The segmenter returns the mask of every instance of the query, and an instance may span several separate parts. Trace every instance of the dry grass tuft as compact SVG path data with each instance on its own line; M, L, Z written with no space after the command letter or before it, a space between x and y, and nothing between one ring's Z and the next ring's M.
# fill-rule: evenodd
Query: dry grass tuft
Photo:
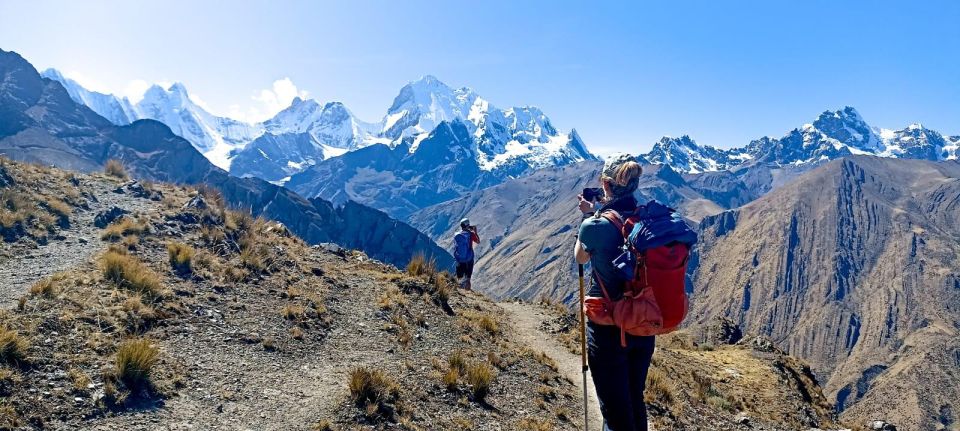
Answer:
M27 351L30 345L25 338L21 336L14 330L4 328L0 328L0 361L5 363L17 365L26 361Z
M312 431L333 431L334 429L332 423L328 420L324 419L319 421L311 427Z
M549 419L528 417L518 421L516 429L522 431L554 431L554 425Z
M19 429L23 425L20 417L16 410L11 405L2 405L0 408L0 430L10 430Z
M393 418L395 411L395 406L400 396L400 387L396 382L382 371L363 367L359 367L351 371L349 385L350 396L353 403L359 408L364 409L368 416Z
M466 382L470 387L474 400L479 401L484 400L489 391L492 382L494 377L493 371L488 364L481 362L471 364L467 367Z
M115 177L124 180L128 180L129 176L125 167L119 160L111 159L106 162L104 167L104 171L107 175Z
M185 274L192 272L192 261L196 253L196 250L187 244L176 242L171 242L166 245L170 264L174 271Z
M55 296L57 292L57 284L53 277L47 277L35 283L30 287L29 292L32 296L42 296L46 298L51 298Z
M101 264L102 272L105 278L120 287L153 298L159 298L163 296L163 287L157 274L144 264L132 256L120 253L114 250L108 250L101 258Z
M377 299L377 305L382 310L391 310L406 306L409 302L405 295L401 292L399 288L393 285L389 285L386 289L382 291L380 295Z
M657 402L669 408L673 407L675 403L674 391L666 375L659 368L651 367L648 371L644 395L645 401L649 403Z
M139 235L147 230L147 225L128 217L122 217L106 227L101 235L101 240L115 241L119 240L128 235Z
M472 311L468 311L461 312L462 321L465 326L474 332L485 333L494 337L500 335L500 326L495 316L489 313Z
M435 259L431 258L428 259L423 253L417 253L409 262L406 269L408 274L412 276L421 276L425 275L432 278L437 272Z
M115 362L115 377L132 390L136 390L151 387L151 371L158 361L159 351L148 339L133 339L121 343L117 350Z

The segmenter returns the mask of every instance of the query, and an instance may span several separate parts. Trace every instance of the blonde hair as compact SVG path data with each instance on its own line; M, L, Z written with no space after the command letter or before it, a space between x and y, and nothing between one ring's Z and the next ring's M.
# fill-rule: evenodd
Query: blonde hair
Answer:
M635 161L628 161L614 168L612 177L606 177L618 185L625 186L629 184L632 180L640 177L642 173L642 168L640 164Z

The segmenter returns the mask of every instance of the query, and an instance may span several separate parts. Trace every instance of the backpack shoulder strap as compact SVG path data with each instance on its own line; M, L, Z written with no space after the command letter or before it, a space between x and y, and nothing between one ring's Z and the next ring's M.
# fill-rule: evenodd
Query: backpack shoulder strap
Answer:
M595 268L593 271L595 279L600 287L605 299L609 302L612 302L612 300L606 289L604 284L601 278L599 273L598 273Z
M622 232L624 226L624 222L622 217L617 211L613 210L605 210L599 215L602 217L612 223L616 227L618 231Z

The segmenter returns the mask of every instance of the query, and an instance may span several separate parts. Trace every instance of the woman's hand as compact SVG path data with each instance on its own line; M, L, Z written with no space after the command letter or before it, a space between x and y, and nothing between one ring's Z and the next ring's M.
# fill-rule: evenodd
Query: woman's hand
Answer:
M594 208L593 203L584 199L582 194L578 196L579 202L578 206L581 212L585 215L591 214L594 212Z

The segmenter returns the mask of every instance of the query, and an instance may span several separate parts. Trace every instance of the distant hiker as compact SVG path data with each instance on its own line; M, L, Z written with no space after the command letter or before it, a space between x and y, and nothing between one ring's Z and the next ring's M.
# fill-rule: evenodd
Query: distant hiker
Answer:
M475 257L473 248L473 244L480 242L476 226L471 225L469 219L465 218L460 221L461 231L456 234L454 238L454 257L457 263L456 270L456 276L460 283L460 287L468 290L472 289L471 282L474 266L474 261Z
M617 326L603 325L587 321L588 362L604 420L604 431L647 431L647 414L643 396L648 369L654 352L655 340L654 336L640 337L626 335L626 347L621 346L621 331ZM633 211L637 206L637 200L633 195L638 186L642 168L632 156L623 155L618 157L612 157L605 163L600 178L603 196L589 201L580 195L579 208L586 219L581 224L575 250L576 261L581 264L590 263L594 280L587 296L602 297L603 293L597 280L599 277L613 297L621 297L625 278L612 262L622 253L623 236L607 218L593 216L606 208L624 212Z

